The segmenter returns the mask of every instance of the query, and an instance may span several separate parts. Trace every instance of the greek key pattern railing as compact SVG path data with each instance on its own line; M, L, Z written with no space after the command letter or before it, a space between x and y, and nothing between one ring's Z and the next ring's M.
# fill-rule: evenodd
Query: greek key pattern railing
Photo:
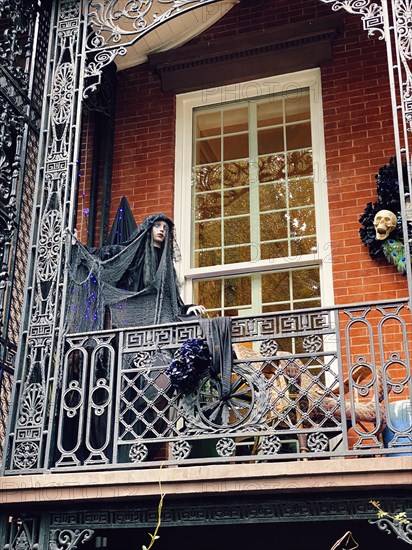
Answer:
M56 453L51 457L51 467L60 470L83 467L93 469L153 466L160 463L181 464L294 459L306 457L411 453L412 441L409 315L402 302L328 310L321 309L233 319L232 344L234 355L230 395L223 400L221 380L208 369L201 373L195 391L183 395L173 388L165 372L174 354L185 340L202 336L197 322L67 336L61 389L55 412L57 431ZM20 470L25 470L30 462L30 449L26 448ZM41 399L33 387L32 413Z

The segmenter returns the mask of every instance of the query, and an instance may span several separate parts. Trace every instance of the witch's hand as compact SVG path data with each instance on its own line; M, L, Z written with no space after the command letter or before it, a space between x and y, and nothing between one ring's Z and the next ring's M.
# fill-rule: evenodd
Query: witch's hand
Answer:
M206 308L202 305L193 305L188 308L186 313L189 315L195 315L200 316L204 314L206 310Z

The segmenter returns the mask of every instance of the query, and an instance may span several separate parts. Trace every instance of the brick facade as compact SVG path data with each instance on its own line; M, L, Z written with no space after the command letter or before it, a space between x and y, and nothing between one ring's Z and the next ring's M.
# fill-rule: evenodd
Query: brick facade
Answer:
M322 64L323 101L331 233L331 250L333 262L335 302L339 304L405 297L407 293L406 279L384 261L372 262L358 235L359 226L358 219L368 202L377 200L375 177L378 170L394 153L394 147L385 44L377 38L369 38L363 28L359 17L342 12L342 34L335 40L333 61ZM118 73L118 92L114 160L112 202L113 216L122 195L126 195L138 222L152 212L161 211L173 216L175 126L175 98L173 93L162 93L159 78L150 72L146 64ZM211 28L192 41L197 43L253 31L263 31L270 27L330 15L332 9L317 0L248 0L237 5Z

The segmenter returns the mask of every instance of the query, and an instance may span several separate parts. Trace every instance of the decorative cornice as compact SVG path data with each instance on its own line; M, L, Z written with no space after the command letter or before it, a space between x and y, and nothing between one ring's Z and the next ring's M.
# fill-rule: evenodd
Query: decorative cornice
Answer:
M317 66L320 62L331 59L331 44L340 32L340 17L335 15L279 27L259 32L248 33L185 46L165 52L149 55L149 67L161 76L164 91L186 91L201 86L210 85L214 86L236 81L262 77ZM203 71L198 71L200 66ZM297 51L301 52L298 56Z
M375 519L376 512L366 495L343 496L337 492L331 495L315 498L306 496L286 498L277 498L273 495L236 497L231 496L210 498L175 500L168 498L165 502L162 515L162 527L170 526L220 524L234 523L239 521L253 523L329 520L348 519ZM52 513L51 520L51 527L62 527L75 525L77 529L115 528L130 527L153 527L157 521L157 499L139 505L134 502L76 511L64 510ZM412 500L409 496L389 495L379 499L387 511L404 511L409 514L412 510Z

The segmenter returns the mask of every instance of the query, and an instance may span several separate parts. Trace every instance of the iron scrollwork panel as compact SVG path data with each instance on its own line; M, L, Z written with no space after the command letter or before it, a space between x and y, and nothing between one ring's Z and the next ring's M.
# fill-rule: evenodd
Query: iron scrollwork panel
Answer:
M64 230L69 224L71 185L73 179L73 161L76 126L80 107L78 86L81 82L80 70L82 41L78 36L82 31L80 2L62 2L57 7L57 23L49 52L53 62L48 81L48 100L43 136L44 163L41 168L42 181L37 181L37 195L35 207L35 231L32 238L31 277L27 299L29 305L24 323L27 335L20 351L21 391L17 398L17 407L11 457L11 469L23 470L42 467L47 433L49 401L53 388L54 372L57 367L59 352L58 347L59 327L64 321L61 317L61 312L64 308L64 293L63 288L65 243Z
M113 421L113 402L115 379L115 350L113 344L114 334L105 336L75 339L69 338L67 342L70 346L65 355L62 379L60 406L58 417L57 447L59 455L56 463L56 467L86 464L107 464L112 457L111 440Z
M344 309L344 313L348 318L345 326L346 358L349 384L348 399L346 403L346 414L357 440L354 444L354 449L383 448L382 436L386 426L395 434L389 447L407 447L412 441L412 428L410 414L411 381L409 343L408 338L409 332L406 320L403 314L404 306L396 303L374 308L368 306ZM404 410L403 418L399 419L399 413L395 414L395 409L404 403L409 410L409 416ZM397 424L402 421L403 429ZM360 351L359 341L362 342Z
M15 518L10 518L7 526L6 543L4 547L5 550L39 550L39 520L34 518Z
M35 102L32 80L35 76L42 81L44 77L44 62L39 62L45 38L42 31L47 31L48 14L38 2L29 0L25 2L1 2L0 7L0 14L6 28L0 36L0 176L0 368L4 374L1 380L3 384L1 406L2 423L6 421L10 398L8 384L11 385L20 323L32 207L35 165L37 160L37 146L40 116L39 111L39 102ZM37 94L43 88L40 84L37 88ZM2 446L4 433L2 433L0 446ZM37 24L40 32L34 32Z

